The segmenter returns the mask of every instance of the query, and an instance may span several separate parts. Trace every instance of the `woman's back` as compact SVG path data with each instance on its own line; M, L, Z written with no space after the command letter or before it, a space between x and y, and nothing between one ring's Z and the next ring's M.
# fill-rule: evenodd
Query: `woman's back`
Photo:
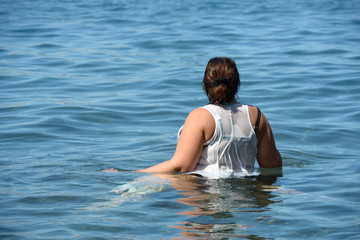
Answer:
M210 104L203 107L211 113L215 121L215 128L213 136L209 141L205 143L203 150L198 163L195 169L197 171L202 171L210 173L218 172L227 173L238 172L249 173L253 173L255 159L257 152L257 141L256 136L249 118L248 106L240 103L227 105L216 105Z

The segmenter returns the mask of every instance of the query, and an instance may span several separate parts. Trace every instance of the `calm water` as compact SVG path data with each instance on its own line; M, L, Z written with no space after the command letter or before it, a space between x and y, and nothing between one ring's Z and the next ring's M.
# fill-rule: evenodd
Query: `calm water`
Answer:
M62 0L0 0L0 239L142 239L360 239L360 125L360 3L356 0L311 1L229 0L224 1L204 0L180 1ZM270 121L284 162L283 177L261 175L257 177L212 180L180 175L164 176L148 175L132 171L169 159L176 147L176 133L191 109L207 104L201 88L201 78L207 62L213 56L229 56L236 60L241 76L240 101L259 106ZM108 168L117 168L119 173L101 172Z

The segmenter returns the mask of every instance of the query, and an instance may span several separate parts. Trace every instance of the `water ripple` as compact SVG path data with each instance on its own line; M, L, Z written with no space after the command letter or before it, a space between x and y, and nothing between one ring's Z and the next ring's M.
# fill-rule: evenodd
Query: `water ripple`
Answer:
M189 238L279 238L299 236L303 238L351 238L359 234L358 214L359 150L357 146L360 116L359 53L359 1L353 1L266 1L169 1L161 0L156 2L108 0L100 1L20 1L2 0L0 12L0 156L0 203L2 210L0 225L0 238L50 239L60 235L64 239L120 236L126 238L141 238L145 236L153 238L177 238L182 234L189 234ZM269 121L284 161L284 176L280 178L259 175L257 179L247 179L232 185L227 182L207 182L203 179L177 179L170 190L137 202L130 199L121 202L110 191L116 187L131 182L140 175L131 171L170 159L176 146L176 132L192 109L208 103L200 85L207 60L215 56L229 56L236 60L241 76L240 101L259 106ZM88 206L107 204L114 207L97 211L88 210ZM119 173L101 173L101 169L117 168ZM153 229L164 229L154 234Z

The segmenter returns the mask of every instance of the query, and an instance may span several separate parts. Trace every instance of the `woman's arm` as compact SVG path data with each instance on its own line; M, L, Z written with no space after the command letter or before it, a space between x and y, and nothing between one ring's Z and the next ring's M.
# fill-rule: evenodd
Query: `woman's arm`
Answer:
M188 116L185 122L180 136L177 145L176 150L171 160L166 161L151 167L145 169L137 170L143 172L159 173L170 172L185 172L189 171L194 170L199 158L203 148L203 144L209 139L211 138L212 134L210 134L211 128L215 130L215 123L211 115L208 111L204 109L199 108L192 111Z
M272 130L269 123L264 114L260 112L261 116L258 130L256 132L258 144L257 159L259 166L263 168L274 168L282 166L282 159L280 154L276 147L275 141L273 135ZM254 106L248 106L251 123L254 127L256 120L258 116L258 109Z
M271 127L268 121L262 112L261 118L258 131L257 132L258 147L257 158L258 163L260 167L265 168L271 168L282 167L282 158L276 146Z

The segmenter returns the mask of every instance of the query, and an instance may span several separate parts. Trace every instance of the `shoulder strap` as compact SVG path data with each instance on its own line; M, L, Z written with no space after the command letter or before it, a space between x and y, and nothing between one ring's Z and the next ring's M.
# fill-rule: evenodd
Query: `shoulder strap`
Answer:
M257 130L258 130L261 117L261 112L259 108L257 108L258 110L258 114L256 122L254 128L255 133Z

